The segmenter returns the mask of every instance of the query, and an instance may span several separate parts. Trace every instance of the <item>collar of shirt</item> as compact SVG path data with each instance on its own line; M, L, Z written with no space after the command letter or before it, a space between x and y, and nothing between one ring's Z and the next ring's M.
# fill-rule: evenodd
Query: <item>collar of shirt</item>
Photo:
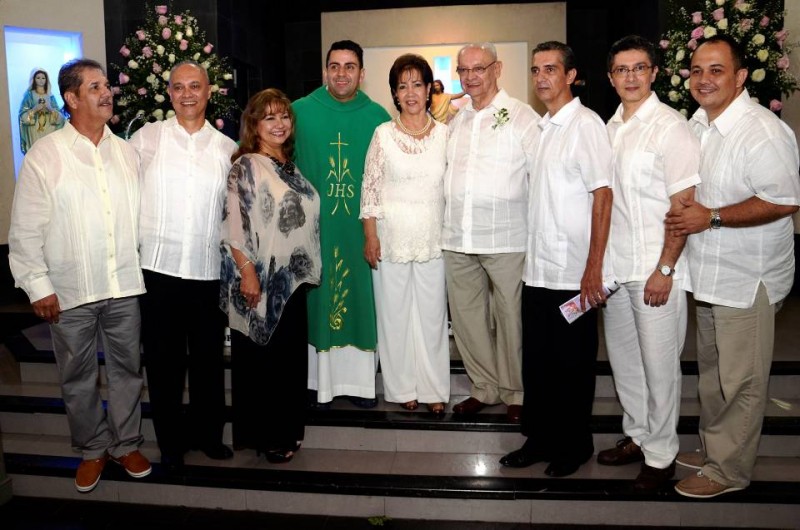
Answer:
M80 137L87 141L92 142L86 136L81 133L73 126L68 119L63 128L67 131L66 140L68 146L73 147ZM98 146L109 138L113 133L107 125L104 125L103 135L102 136Z
M207 120L205 120L203 126L197 131L190 133L180 124L175 116L174 116L164 121L164 126L170 129L174 129L177 131L182 131L182 133L188 136L192 136L196 134L208 134L215 131L215 130L210 124Z
M510 109L513 105L513 100L504 89L499 89L499 91L488 105L482 109L478 110L474 109L471 97L462 110L465 110L473 112L477 112L484 111L488 109L493 109L496 111L503 108Z
M539 127L543 130L551 123L558 126L562 126L566 124L575 113L581 105L579 97L574 97L571 101L566 104L552 117L548 111L539 122Z
M751 100L747 89L744 89L740 95L732 102L728 106L713 122L709 123L706 111L702 108L698 109L692 117L692 121L695 121L707 128L714 126L723 137L731 132L737 123L746 113Z
M657 109L660 102L655 92L651 92L650 96L645 100L630 119L634 119L635 118L644 123L649 123L652 119ZM622 104L620 104L615 113L608 122L613 124L622 125L624 122L623 118L624 108Z

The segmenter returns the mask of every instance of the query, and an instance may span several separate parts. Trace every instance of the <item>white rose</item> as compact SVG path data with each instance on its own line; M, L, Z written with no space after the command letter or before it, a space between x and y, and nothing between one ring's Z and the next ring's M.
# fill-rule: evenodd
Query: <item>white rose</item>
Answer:
M675 56L675 60L679 62L683 60L685 56L685 52L683 49L679 49Z
M138 69L139 65L138 64L135 60L130 60L128 63L129 68L134 69Z
M760 82L764 80L766 75L766 71L762 68L760 69L756 69L751 75L751 79L755 82Z
M154 97L155 101L159 103L163 103L165 101L165 97L161 94L156 94Z
M752 42L757 45L761 45L764 44L765 40L765 36L763 34L757 33L759 34L754 35L752 39Z
M219 91L219 87L220 88L217 84L213 84L210 86L210 90L212 93L215 92Z
M673 75L670 80L671 84L671 85L676 87L681 83L681 79L679 75Z
M680 95L675 91L673 90L668 93L668 97L670 101L675 102L679 101L680 97Z
M170 118L174 116L175 114L174 110L170 109L166 114L166 118Z
M162 79L163 77L164 81L169 81L170 75L170 70L165 70L162 74Z
M151 74L146 77L146 81L150 84L154 84L156 80L155 75L153 74Z
M769 56L769 54L768 50L764 49L760 49L757 53L756 55L760 62L766 62Z
M688 110L683 108L678 111L685 117L688 117Z
M210 66L210 62L208 61L204 61L201 65L207 71Z
M156 47L156 51L158 55L163 56L164 52L165 54L165 49L163 45L159 45Z
M191 27L187 27L185 33L186 31L186 36L191 37L193 36L193 31Z
M725 0L716 0L716 5L719 6L723 6L725 2Z
M690 79L686 79L683 85L686 90L689 90L690 88Z
M179 41L183 39L183 33L179 31L175 33L175 40Z
M704 28L704 38L708 39L716 35L717 33L717 29L711 26L708 26Z
M169 54L168 56L168 60L170 63L174 63L176 59L176 58L175 54Z
M226 73L223 75L223 79L227 80L231 80L233 78L232 74L228 73Z
M127 106L128 102L126 98L120 98L116 100L117 105L122 107Z
M198 61L200 57L200 53L198 52L193 55L193 60Z
M747 3L741 3L743 4L735 5L735 8L742 12L743 13L745 13L749 11L751 6Z
M157 109L152 112L152 116L156 118L158 121L162 121L164 117L164 114L162 109Z
M721 30L727 30L728 26L728 18L724 18L717 22L717 28Z

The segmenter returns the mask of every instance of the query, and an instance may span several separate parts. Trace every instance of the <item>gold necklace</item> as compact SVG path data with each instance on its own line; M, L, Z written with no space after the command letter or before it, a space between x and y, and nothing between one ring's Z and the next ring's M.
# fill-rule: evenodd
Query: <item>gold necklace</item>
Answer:
M399 128L405 133L411 136L419 136L424 134L428 131L431 126L433 121L429 113L427 119L425 126L421 129L417 131L412 131L405 127L401 120L399 114L395 120Z

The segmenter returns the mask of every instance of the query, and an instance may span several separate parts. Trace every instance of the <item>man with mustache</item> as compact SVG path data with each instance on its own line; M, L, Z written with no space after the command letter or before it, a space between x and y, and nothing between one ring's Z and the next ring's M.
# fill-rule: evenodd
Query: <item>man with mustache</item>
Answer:
M168 92L176 116L164 120L146 124L130 140L140 157L142 185L139 240L143 274L147 292L142 299L144 357L154 426L163 463L169 470L181 471L184 453L189 449L199 449L212 459L228 459L234 455L222 442L225 404L224 383L224 339L225 315L219 310L220 246L221 217L227 177L236 143L207 123L205 113L211 93L207 71L195 61L183 61L171 69ZM189 399L188 413L184 414L182 402L187 371Z
M105 125L113 113L113 97L102 65L90 59L75 59L60 68L58 85L70 118L64 127L37 141L23 161L15 192L9 236L9 261L16 284L27 293L36 315L49 323L73 447L83 455L74 480L77 491L85 493L94 489L109 458L118 463L133 477L140 478L151 473L150 463L137 449L142 444L140 403L142 386L139 346L140 319L138 297L144 290L137 249L139 186L136 152ZM97 333L102 337L108 383L108 405L105 411L98 384Z

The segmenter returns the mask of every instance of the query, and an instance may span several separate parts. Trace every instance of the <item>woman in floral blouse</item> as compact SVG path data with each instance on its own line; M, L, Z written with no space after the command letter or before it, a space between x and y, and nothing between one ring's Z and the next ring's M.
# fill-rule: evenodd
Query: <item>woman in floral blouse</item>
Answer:
M305 284L318 284L320 280L319 197L315 189L300 173L292 162L294 139L294 118L289 99L278 89L267 89L253 95L243 113L239 148L232 158L234 162L228 177L222 231L221 309L228 315L231 330L233 433L234 448L252 448L272 463L289 462L304 436L307 377L307 326Z

